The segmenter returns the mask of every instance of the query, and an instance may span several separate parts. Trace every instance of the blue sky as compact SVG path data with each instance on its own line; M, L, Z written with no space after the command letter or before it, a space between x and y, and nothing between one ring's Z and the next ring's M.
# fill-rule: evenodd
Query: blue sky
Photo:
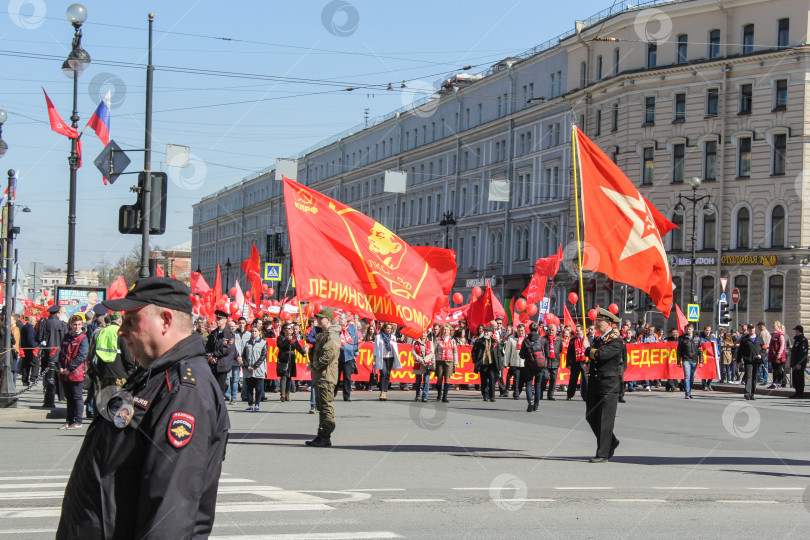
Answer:
M586 18L611 5L609 0L582 0L572 4L543 1L494 2L473 0L464 2L310 1L296 2L256 1L198 2L87 1L83 45L94 61L79 78L79 127L83 128L107 88L113 91L111 137L123 148L143 148L147 12L156 12L153 60L155 71L152 169L170 172L167 233L153 239L153 245L173 246L191 239L192 203L273 163L276 157L291 156L325 138L362 122L365 108L373 119L423 96L398 89L404 79L415 89L471 63L478 72L510 54L521 52L572 28L575 20ZM72 82L61 73L61 63L69 51L73 30L64 15L69 2L37 0L10 0L0 15L0 53L4 72L0 104L9 114L2 134L10 149L0 162L2 170L20 169L17 200L33 209L15 221L23 230L16 243L24 270L32 260L64 268L66 259L69 140L49 129L45 101L39 86L44 86L62 117L69 122L72 102ZM84 165L78 173L76 268L95 268L101 260L114 262L140 239L117 233L118 206L133 203L136 196L127 189L136 183L136 175L122 175L113 186L105 186L92 162L103 146L91 129L83 135ZM193 163L188 169L168 170L163 163L166 143L189 145ZM142 154L133 152L129 172L143 167ZM372 87L346 92L347 85ZM396 91L382 89L391 81Z

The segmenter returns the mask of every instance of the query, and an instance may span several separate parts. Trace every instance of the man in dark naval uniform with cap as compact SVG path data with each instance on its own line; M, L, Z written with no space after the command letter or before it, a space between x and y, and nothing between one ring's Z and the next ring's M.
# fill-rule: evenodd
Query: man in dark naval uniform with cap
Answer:
M124 319L119 331L139 365L119 392L110 399L103 413L92 422L77 458L65 491L56 539L202 538L209 536L213 526L218 484L230 425L222 394L206 362L204 346L198 336L192 334L190 291L186 285L174 279L152 277L139 279L125 298L103 302L109 309L124 312Z
M625 345L617 329L611 325L620 323L619 318L603 308L597 308L596 329L600 334L586 351L586 355L590 360L589 382L586 400L586 419L597 439L597 449L595 457L590 459L590 463L605 463L612 457L620 442L613 433L621 382L621 366Z
M227 376L230 372L233 365L239 355L236 350L234 333L227 327L228 315L225 311L215 310L217 326L209 335L206 345L206 350L211 368L211 370L221 389L224 396L226 390Z

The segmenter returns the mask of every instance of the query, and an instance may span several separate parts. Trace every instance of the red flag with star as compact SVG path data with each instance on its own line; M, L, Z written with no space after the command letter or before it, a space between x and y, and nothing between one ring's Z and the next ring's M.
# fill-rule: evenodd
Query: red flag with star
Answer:
M614 280L639 288L647 293L661 313L669 317L673 301L672 278L658 225L655 218L657 211L638 191L633 184L621 170L602 150L575 127L575 133L582 191L583 217L586 243L597 252L598 256L589 256L582 262L585 269L604 273Z

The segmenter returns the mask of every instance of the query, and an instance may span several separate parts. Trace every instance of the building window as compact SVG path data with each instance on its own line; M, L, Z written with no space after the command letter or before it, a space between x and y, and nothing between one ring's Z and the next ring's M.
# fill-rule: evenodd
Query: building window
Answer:
M619 69L620 52L619 48L615 48L617 49L614 49L613 60L613 72L614 76L619 74Z
M600 109L596 111L596 125L594 134L596 135L600 135L601 133L602 113L601 109Z
M788 93L787 86L787 79L780 79L775 81L774 109L775 110L785 110L787 106Z
M747 207L743 207L738 210L736 217L736 249L746 249L750 248L750 213Z
M701 299L700 310L706 312L713 312L714 296L714 278L711 276L703 276L700 281Z
M752 84L744 84L740 86L739 105L739 114L751 114L752 110L752 101L753 97L752 95L753 91Z
M781 311L783 307L784 281L784 275L774 275L768 278L768 310Z
M714 29L709 32L708 49L708 55L710 59L714 59L720 56L720 29Z
M744 137L739 139L738 146L738 178L750 178L751 158L751 137Z
M650 185L653 183L654 175L654 147L644 147L643 150L642 177L642 185Z
M718 114L719 92L718 88L711 88L707 90L706 105L706 116L715 116Z
M687 62L687 55L688 37L686 34L682 34L677 37L677 48L676 63L682 64Z
M644 125L653 125L655 122L655 97L646 97L645 100Z
M648 43L647 47L646 66L648 69L656 67L657 55L657 43Z
M672 170L671 183L683 183L684 179L685 144L673 144L673 153Z
M586 62L581 62L580 67L580 88L584 88L586 84L587 68Z
M703 177L704 181L712 181L716 180L717 149L717 141L705 141L705 151Z
M619 104L614 102L612 110L611 131L618 131L619 115Z
M596 64L596 80L598 81L602 79L602 69L603 65L602 56L598 54Z
M477 268L477 236L470 236L470 266Z
M772 160L773 164L772 169L774 175L782 175L786 174L786 152L787 134L782 133L773 135L773 156Z
M743 26L742 37L742 48L741 50L742 54L749 54L753 52L754 48L754 24L748 24Z
M482 104L478 104L478 123L479 125L483 123L483 119Z
M742 310L747 310L748 308L747 304L748 294L748 277L743 275L739 275L734 278L734 287L739 290L739 300L736 306L737 309Z
M716 213L709 214L704 214L703 219L703 239L702 249L707 250L716 249Z
M778 21L777 44L777 48L785 48L789 46L789 19L785 18Z
M673 122L684 122L686 115L686 93L676 93L675 96L674 117Z
M781 248L785 247L785 233L786 229L785 214L784 206L778 205L771 210L770 229L770 247L775 248Z
M683 250L683 242L684 214L673 214L672 223L678 227L672 229L669 234L670 238L670 249L677 251Z

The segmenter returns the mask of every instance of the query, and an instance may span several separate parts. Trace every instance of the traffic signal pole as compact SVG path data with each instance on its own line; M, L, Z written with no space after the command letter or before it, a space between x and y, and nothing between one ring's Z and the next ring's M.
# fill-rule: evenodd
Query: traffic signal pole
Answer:
M150 249L151 203L152 179L151 174L151 141L152 119L152 98L154 66L152 64L152 34L154 14L149 12L148 17L148 61L146 79L146 95L144 161L144 179L141 188L141 199L143 203L141 210L141 228L142 240L140 278L150 277L149 262Z

